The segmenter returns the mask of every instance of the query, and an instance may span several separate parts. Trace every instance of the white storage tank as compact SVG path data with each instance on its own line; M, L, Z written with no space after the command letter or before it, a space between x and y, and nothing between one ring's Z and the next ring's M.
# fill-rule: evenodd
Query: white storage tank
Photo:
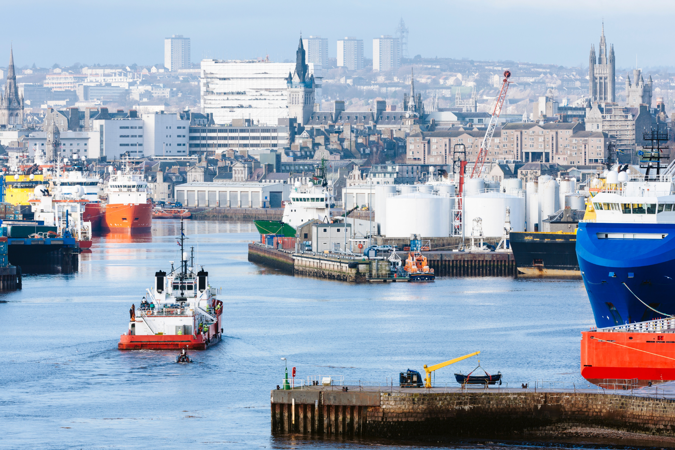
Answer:
M380 230L381 234L384 234L386 229L386 201L387 197L392 196L396 194L396 186L392 185L376 185L374 191L375 195L374 204L374 221L380 225Z
M572 180L568 179L561 179L559 185L559 199L558 204L562 207L565 203L565 199L567 195L574 193L572 184Z
M526 183L526 197L527 219L526 217L527 225L527 231L534 231L535 224L539 224L540 218L540 212L538 196L538 183L534 181L530 181Z
M400 185L399 188L399 190L402 195L405 194L410 194L417 191L415 190L417 190L415 185Z
M586 207L585 202L585 196L581 194L572 194L565 197L565 207L569 207L573 210L585 210Z
M556 180L555 180L550 177L542 184L540 180L539 189L539 197L540 215L539 230L541 230L541 221L556 213L559 209L559 186ZM544 177L540 177L540 179Z
M418 192L424 194L431 194L433 191L433 185L423 184L418 186Z
M420 234L423 238L438 237L446 237L450 235L450 219L451 215L450 204L450 198L427 194L415 193L411 194L404 194L386 198L386 233L381 233L387 237L409 238L411 234Z
M484 237L501 237L504 233L505 219L507 206L510 210L510 217L511 227L513 231L524 231L525 223L525 198L501 193L489 192L465 198L464 207L465 236L470 237L473 220L480 217L482 220L482 228Z
M437 184L436 187L438 194L438 195L450 197L454 197L455 195L455 186L450 184Z
M481 178L466 179L465 177L465 196L471 196L480 194L484 192L485 188L485 183L483 179Z
M501 186L501 190L506 193L512 195L516 192L522 190L522 180L518 178L507 178L502 181Z

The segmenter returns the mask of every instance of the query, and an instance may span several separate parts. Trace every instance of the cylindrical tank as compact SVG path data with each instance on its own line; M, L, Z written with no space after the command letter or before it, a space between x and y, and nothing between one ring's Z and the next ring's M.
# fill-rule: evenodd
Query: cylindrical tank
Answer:
M412 185L400 185L399 188L399 190L402 195L409 194L410 194L416 191L416 186Z
M474 178L472 179L465 180L465 196L470 196L477 195L484 192L485 188L485 181L481 178Z
M465 233L467 237L470 237L474 219L480 217L482 220L482 226L483 236L488 237L499 237L503 236L505 223L506 209L508 207L510 211L510 217L511 227L513 231L524 231L525 221L525 199L523 198L501 193L489 192L466 198L464 204L464 215Z
M386 228L386 200L387 198L396 194L396 185L377 185L375 188L374 211L374 221L380 225L380 232L384 235Z
M425 184L423 184L418 186L418 192L422 194L431 194L433 191L433 185Z
M559 199L559 187L557 181L548 176L548 180L542 185L541 182L539 187L540 217L540 223L539 228L541 231L541 221L556 213L559 209L558 205Z
M581 194L571 194L565 197L565 207L569 207L573 210L585 210L585 196Z
M562 208L565 203L565 199L566 195L573 193L572 188L572 184L571 180L567 179L561 179L559 186L559 199L558 203Z
M540 211L539 207L538 192L538 183L535 181L530 181L526 183L526 188L527 226L527 231L534 231L535 225L539 223Z
M502 181L501 186L502 191L508 194L512 194L517 191L522 189L522 180L518 178L507 178Z
M489 180L485 182L485 187L487 190L494 191L498 191L500 188L500 183L497 181L491 181Z
M413 193L386 198L386 237L409 238L411 234L420 234L423 238L434 237L446 237L450 235L450 198L427 194Z
M435 186L439 195L448 197L456 195L455 194L455 189L454 185L448 184L439 184Z

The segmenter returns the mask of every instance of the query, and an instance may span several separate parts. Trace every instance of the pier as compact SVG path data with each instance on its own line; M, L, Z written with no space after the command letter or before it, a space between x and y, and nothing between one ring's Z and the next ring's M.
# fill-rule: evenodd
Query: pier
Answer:
M653 389L642 394L620 391L581 389L555 390L483 388L390 388L357 386L306 386L290 390L272 390L271 395L271 426L273 434L296 433L311 436L398 438L403 437L444 436L454 438L554 438L596 436L608 431L629 433L631 439L639 439L640 435L675 437L675 401L671 398L661 398L650 396Z
M22 273L61 273L68 274L78 271L78 261L79 249L74 238L13 238L9 237L7 243L9 264L20 267Z
M385 259L368 259L359 255L330 255L310 253L298 253L288 250L277 249L256 242L248 244L248 261L279 269L289 274L351 282L388 281L399 281L390 277L389 262ZM516 273L515 261L511 252L476 252L432 251L423 253L428 259L429 266L433 269L436 276L449 277L514 277ZM405 258L406 252L400 252L401 257Z

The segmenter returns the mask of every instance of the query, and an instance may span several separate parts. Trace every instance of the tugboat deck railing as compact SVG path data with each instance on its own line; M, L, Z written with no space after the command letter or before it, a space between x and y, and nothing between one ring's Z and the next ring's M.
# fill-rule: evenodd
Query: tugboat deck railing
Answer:
M659 319L622 325L618 325L613 327L607 327L598 329L592 331L603 332L631 332L654 333L675 333L675 318L668 318L666 319Z

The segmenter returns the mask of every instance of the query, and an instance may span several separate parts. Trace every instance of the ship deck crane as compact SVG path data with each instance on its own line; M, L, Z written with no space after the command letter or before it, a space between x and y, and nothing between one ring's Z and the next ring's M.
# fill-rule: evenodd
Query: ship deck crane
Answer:
M437 370L477 355L481 352L479 351L473 353L456 358L429 367L426 365L424 365L424 369L426 373L425 382L425 388L432 388L431 379L431 373Z

